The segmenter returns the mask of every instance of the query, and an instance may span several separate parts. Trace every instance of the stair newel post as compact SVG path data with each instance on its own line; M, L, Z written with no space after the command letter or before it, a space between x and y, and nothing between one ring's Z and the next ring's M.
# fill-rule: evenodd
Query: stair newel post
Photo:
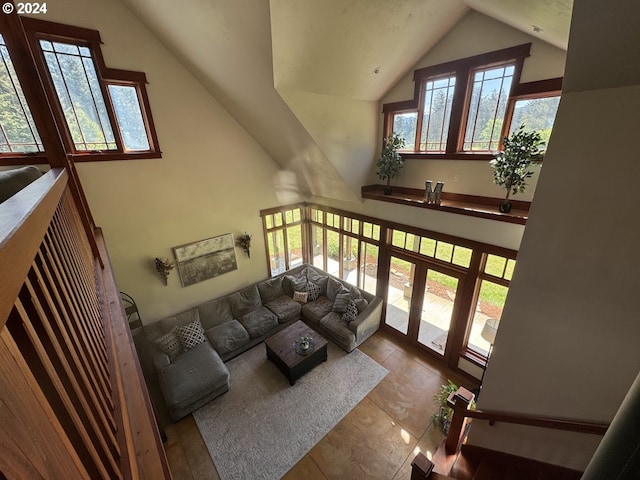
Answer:
M453 409L453 414L450 425L448 435L445 442L445 451L449 454L455 454L459 449L466 431L465 427L468 421L466 416L466 412L470 407L475 397L475 395L465 388L461 387L459 390L450 394L447 400L447 404Z

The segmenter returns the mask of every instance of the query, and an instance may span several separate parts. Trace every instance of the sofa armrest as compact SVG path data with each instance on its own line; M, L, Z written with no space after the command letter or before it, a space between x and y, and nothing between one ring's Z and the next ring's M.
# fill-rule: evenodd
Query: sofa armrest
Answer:
M169 356L157 349L153 353L153 362L156 372L161 372L159 371L170 364Z
M359 314L353 321L349 323L349 329L356 335L356 344L360 344L379 329L381 320L382 310L382 299L375 297L369 304L366 309Z

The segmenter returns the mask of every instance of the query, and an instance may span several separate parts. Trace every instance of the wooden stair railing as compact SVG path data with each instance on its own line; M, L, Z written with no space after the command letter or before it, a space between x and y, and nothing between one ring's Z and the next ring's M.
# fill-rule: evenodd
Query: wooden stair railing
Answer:
M2 283L0 290L0 445L0 478L113 479L170 479L170 474L116 286L103 242L88 230L73 194L73 185L65 168L55 168L0 205L0 263Z
M453 392L448 399L449 406L453 408L453 415L448 435L445 441L445 449L448 454L453 454L457 452L466 433L468 421L472 419L486 420L491 425L500 422L582 433L604 436L609 425L569 419L563 419L498 411L469 409L472 399L468 399Z

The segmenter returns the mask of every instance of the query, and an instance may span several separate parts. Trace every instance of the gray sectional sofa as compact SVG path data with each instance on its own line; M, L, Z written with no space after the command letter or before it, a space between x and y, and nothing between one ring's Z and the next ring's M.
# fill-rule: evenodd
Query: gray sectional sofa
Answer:
M346 283L311 265L304 264L279 275L249 286L229 295L206 302L182 313L144 326L162 393L170 416L174 422L194 411L229 389L229 372L224 362L256 345L283 328L300 319L346 351L352 351L380 327L383 300Z

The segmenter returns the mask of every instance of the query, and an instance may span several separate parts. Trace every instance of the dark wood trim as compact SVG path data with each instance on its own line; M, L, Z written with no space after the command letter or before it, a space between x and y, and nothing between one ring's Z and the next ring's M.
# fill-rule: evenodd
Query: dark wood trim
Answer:
M132 153L116 152L102 152L78 153L69 155L74 161L79 163L82 162L108 161L129 160L138 160L162 158L162 152L158 151L153 152L149 151L150 152L136 152Z
M49 158L44 154L37 154L35 155L21 155L17 156L13 155L8 155L6 156L0 155L0 166L7 166L9 167L14 166L37 165L49 165Z
M541 416L518 414L508 412L484 410L472 410L464 415L470 418L488 420L492 425L498 422L532 426L567 431L603 436L606 432L608 428L608 424L602 424L569 419L561 419Z
M20 17L25 30L33 32L37 32L61 39L72 40L82 39L88 42L100 44L102 43L99 31L91 29L53 22L31 17Z
M392 195L384 195L384 185L370 185L362 187L361 192L362 198L382 201L458 214L522 225L526 224L530 202L518 201L512 201L514 207L510 213L503 213L498 210L498 205L502 199L487 197L483 197L443 192L441 205L424 204L424 190L401 187L393 187Z
M562 89L563 77L558 77L556 78L524 83L519 83L514 90L512 95L515 97L522 97L532 95L545 94L545 96L557 93L557 94L561 94Z

